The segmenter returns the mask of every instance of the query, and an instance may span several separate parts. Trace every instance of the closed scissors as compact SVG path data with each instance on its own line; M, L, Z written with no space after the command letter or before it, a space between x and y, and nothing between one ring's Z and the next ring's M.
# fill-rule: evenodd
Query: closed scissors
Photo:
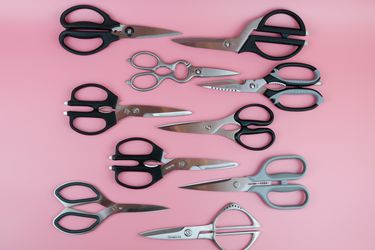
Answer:
M82 182L69 182L56 188L54 192L56 198L64 205L65 209L53 219L53 225L60 231L71 234L80 234L87 233L93 230L108 217L116 213L147 212L168 209L167 207L155 205L141 204L127 204L114 203L103 195L97 188L90 184ZM63 190L74 187L82 187L90 189L96 196L77 199L71 199L67 198L62 194ZM61 220L70 216L78 218L84 218L93 219L93 221L90 225L78 229L72 228L62 225ZM88 212L76 209L73 207L95 203L102 205L104 208L98 212L94 213L92 212Z
M283 155L269 158L263 165L256 175L243 177L226 179L210 181L181 187L188 189L208 191L219 191L223 192L227 191L232 192L254 192L258 194L269 207L276 209L296 209L303 208L308 203L309 197L309 193L304 186L297 184L290 184L289 181L297 180L303 177L307 169L307 164L303 157L296 155ZM301 164L302 168L300 172L296 173L290 173L286 172L274 174L267 173L267 168L272 162L280 160L294 160L292 159L298 160ZM303 192L304 196L303 200L299 203L295 204L282 205L276 204L270 200L268 195L272 192L295 192L299 191Z
M204 48L237 52L237 53L248 52L252 52L270 60L284 60L292 57L298 53L307 43L301 39L293 38L296 36L306 36L308 33L302 20L298 15L291 11L283 9L277 9L249 23L241 33L237 37L231 38L221 38L217 39L213 38L177 38L172 40L180 44L193 47ZM279 14L286 15L294 19L299 28L268 25L265 23L272 17ZM290 51L286 52L282 55L271 54L259 48L258 43L279 44L291 47ZM264 34L272 34L275 36L267 36Z
M118 184L124 187L134 189L141 189L146 188L154 184L163 178L167 174L175 170L196 170L219 169L235 167L239 164L235 162L221 160L200 158L166 158L166 154L165 151L153 142L147 139L139 137L133 137L120 141L116 146L115 154L109 158L116 161L120 160L135 161L139 164L134 166L118 165L114 165L109 168L115 172L115 179ZM119 177L123 173L128 173L131 172L141 172L151 175L151 181L142 185L134 185L127 183L124 179ZM130 154L122 153L120 149L126 149L126 144L132 143L135 142L142 142L151 146L151 151L144 154Z
M141 233L141 236L147 237L155 239L174 240L208 239L213 241L219 249L225 250L224 249L217 239L217 237L225 236L238 235L244 235L248 234L253 235L251 239L243 249L246 250L250 248L258 238L260 234L259 230L260 224L249 212L236 203L229 203L220 210L216 216L211 224L196 226L186 226L170 228L158 229ZM227 226L217 226L217 222L222 215L230 211L237 211L243 213L250 221L251 225Z
M122 38L142 38L168 36L180 34L181 33L171 30L146 26L134 25L120 24L119 22L112 20L108 14L96 7L89 5L77 5L65 10L60 17L60 23L66 30L61 33L59 37L59 41L63 48L72 53L79 55L90 55L98 52L106 48L109 44ZM97 48L87 51L80 51L71 47L65 43L65 38L71 37L79 39L88 39L99 38L102 42ZM87 21L69 22L67 20L67 15L79 10L91 10L99 14L103 19L102 23L91 22Z
M240 83L234 80L224 80L205 83L200 85L203 87L216 90L252 93L260 93L270 99L276 107L286 111L305 111L315 109L324 101L321 93L313 89L305 87L316 85L321 85L320 79L321 79L319 70L313 66L308 64L293 62L285 63L280 64L273 69L271 73L259 79L253 80L246 80ZM282 96L287 96L290 95L308 95L313 97L314 101L311 105L302 107L292 107L282 104L280 100ZM293 68L295 67L304 68L311 71L313 74L313 78L308 80L298 79L286 79L280 76L279 71L286 68ZM278 89L270 88L276 85Z
M164 80L169 79L179 83L185 83L189 81L195 77L215 77L235 75L239 73L237 72L223 69L194 66L189 62L185 60L178 60L172 63L167 63L161 60L159 56L154 53L147 51L141 51L136 53L128 60L132 66L138 69L142 70L146 70L148 72L141 72L134 75L126 82L134 89L140 91L149 91L154 89L160 85ZM137 58L145 55L155 63L151 66L143 66L136 63ZM185 65L187 72L186 76L181 78L177 77L176 72L176 67L179 65ZM140 78L146 76L150 76L154 79L151 83L147 80L140 83ZM161 68L166 68L171 71L166 74L160 74L156 71ZM135 81L139 78L137 82ZM144 87L146 85L149 87Z
M205 121L179 123L164 125L158 127L164 130L176 132L206 134L215 134L223 136L236 142L243 147L250 150L263 150L272 145L275 139L275 133L271 129L263 127L272 124L274 117L273 112L267 107L261 104L249 104L239 109L233 114L221 119ZM240 138L247 135L255 135L264 134L269 136L269 141L264 145L259 146L249 145L249 143ZM267 120L249 119L243 119L241 114L246 114L246 112L255 108L261 109L266 112L268 116ZM222 127L231 124L238 125L238 128L230 129L223 129ZM255 126L261 128L252 128Z
M63 113L71 118L69 119L70 126L73 130L81 134L88 135L97 135L107 130L116 124L120 120L128 116L147 117L163 117L172 116L191 115L190 111L166 107L142 105L119 105L120 102L117 96L105 87L99 84L83 84L73 89L70 100L63 104L70 106L79 106L88 107L92 109L91 111L68 111ZM75 120L78 118L89 119L95 118L105 120L105 126L93 131L88 131L75 125ZM93 100L82 100L76 96L78 92L89 88L94 88L105 92L107 96L105 100L91 101Z

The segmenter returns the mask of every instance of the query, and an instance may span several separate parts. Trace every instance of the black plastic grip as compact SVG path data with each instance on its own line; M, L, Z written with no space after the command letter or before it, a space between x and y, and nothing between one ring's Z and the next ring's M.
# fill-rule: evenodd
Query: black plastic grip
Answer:
M235 121L241 125L241 129L235 134L234 138L238 144L247 149L252 150L258 151L263 150L269 147L274 143L275 139L275 134L272 129L266 128L257 128L253 129L248 128L248 126L267 126L272 123L274 119L274 115L271 109L270 109L264 105L260 104L250 104L240 108L234 115ZM249 134L266 134L270 135L270 141L266 145L259 147L253 147L247 145L241 141L241 136ZM253 107L258 107L264 109L268 113L269 117L267 120L249 120L241 119L240 116L241 112L246 109Z
M62 32L61 32L59 36L59 41L62 47L68 51L74 54L81 55L89 55L94 54L106 48L111 43L115 41L119 40L119 37L109 32L103 31L105 32L95 31L82 31L66 30ZM79 39L90 39L99 38L103 41L102 42L97 48L91 50L85 51L81 51L74 49L66 44L65 40L67 37L71 37Z
M136 166L119 166L115 165L110 168L115 172L115 179L118 184L124 187L132 189L143 189L149 187L155 183L162 179L163 175L162 176L161 166L149 167L146 166L140 163ZM121 181L119 178L120 174L124 172L139 172L148 173L151 175L152 179L150 182L144 185L140 185L138 186L134 185L130 185L126 183Z
M99 200L101 196L100 192L92 185L87 183L81 182L70 182L65 184L64 184L55 189L55 196L60 200L64 202L69 204L86 203L95 202ZM80 199L68 199L64 197L60 192L66 188L71 187L73 186L81 186L86 187L93 191L96 195L95 197L84 198Z
M102 113L97 111L85 112L72 111L68 111L67 114L69 117L69 123L71 128L75 131L81 134L86 135L95 135L100 134L104 132L115 125L116 125L117 121L115 112L107 113ZM102 128L98 130L94 131L85 131L77 127L76 127L74 123L77 118L88 118L88 119L92 118L101 119L105 121L105 126Z
M87 214L76 212L67 212L59 215L53 220L53 224L60 230L67 233L74 234L79 234L88 232L92 230L99 225L100 221L100 217L98 215L92 214ZM79 217L90 218L95 220L91 225L85 228L79 229L70 229L65 227L60 224L60 221L67 216L74 216Z
M111 30L112 28L120 25L119 23L111 19L109 15L100 9L90 5L78 5L70 8L64 11L60 17L60 22L62 26L68 29L95 29L100 30L104 29ZM67 16L73 12L79 10L83 10L81 9L86 9L94 11L100 15L103 19L103 23L98 23L85 21L75 22L70 23L66 21Z

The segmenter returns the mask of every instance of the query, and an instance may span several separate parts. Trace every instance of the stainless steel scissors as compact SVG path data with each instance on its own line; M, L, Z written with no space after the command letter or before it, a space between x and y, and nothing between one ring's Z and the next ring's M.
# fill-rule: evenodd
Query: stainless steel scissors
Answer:
M143 117L167 117L172 116L191 115L190 111L173 108L157 106L139 105L120 105L119 102L118 97L104 86L97 84L83 84L73 89L70 100L64 103L65 105L74 106L88 107L92 109L91 111L68 111L63 114L69 116L70 127L77 132L86 135L97 135L109 129L122 119L130 116ZM107 96L105 100L91 101L93 100L82 100L77 97L77 93L88 88L95 88L106 92ZM105 126L94 131L87 131L83 128L76 126L75 121L78 118L86 119L95 118L105 120Z
M163 61L154 53L147 51L141 51L136 53L128 60L132 66L138 69L143 70L147 70L147 72L138 73L132 76L130 80L126 81L133 89L140 91L149 91L154 89L160 85L164 80L169 79L179 83L185 83L189 81L195 77L215 77L235 75L239 73L237 72L223 69L194 66L189 62L185 60L178 60L172 63L167 63ZM143 66L136 63L136 58L142 55L145 55L150 57L155 63L151 66ZM185 77L181 78L177 77L175 72L177 65L183 65L187 68L187 73ZM147 76L152 76L154 81L151 83L147 82L140 83L136 83L136 78ZM161 68L167 68L170 72L166 74L162 75L157 73L157 70ZM141 87L146 85L150 87Z
M54 192L56 198L64 205L65 209L53 219L53 225L59 230L65 233L74 234L80 234L87 233L93 230L108 217L116 213L147 212L168 209L167 207L155 205L141 204L128 204L126 203L122 204L113 202L107 198L96 188L90 184L82 182L69 182L56 188ZM89 189L96 195L93 197L89 197L78 199L70 199L63 196L62 191L67 188L76 187L84 187ZM93 219L93 222L87 226L79 229L69 228L61 224L61 220L67 216L71 216L79 218L84 218ZM98 212L94 213L75 209L73 207L92 203L96 203L102 205L104 208Z
M259 222L246 210L238 204L234 203L229 203L220 210L216 216L211 224L196 226L187 226L171 228L158 229L141 233L140 235L143 236L155 239L178 240L201 239L207 239L211 240L216 244L218 248L224 250L224 249L217 239L217 237L223 236L238 235L248 234L252 235L252 237L248 244L242 250L248 250L254 243L261 233L257 230L260 226ZM221 215L228 211L238 211L244 213L249 219L252 225L230 226L226 226L218 227L216 224Z
M176 132L205 134L215 134L223 136L236 142L243 147L250 150L263 150L272 145L275 139L275 133L271 129L263 127L259 128L252 128L249 126L266 126L272 124L274 117L273 112L267 107L261 104L249 104L239 109L233 114L221 119L205 121L179 123L164 125L158 127L164 130ZM257 134L265 134L269 135L269 140L266 145L256 146L249 145L241 138L246 135L254 135ZM268 115L268 120L243 119L241 118L243 113L254 108L259 108L265 111ZM240 127L230 130L228 130L221 128L229 124L234 124Z
M147 26L133 25L121 24L118 22L111 19L108 14L96 7L89 5L77 5L65 10L60 17L60 23L66 30L61 33L59 37L59 42L63 48L72 53L79 55L90 55L98 52L106 48L109 44L122 38L143 38L167 36L176 35L181 33L171 30ZM80 51L71 47L65 43L65 39L69 37L80 39L89 39L98 38L102 40L102 42L97 48L87 51ZM91 10L99 14L103 19L102 23L91 22L87 21L67 22L67 16L76 11L84 9Z
M193 47L230 51L239 53L246 52L252 52L270 60L284 60L290 58L298 53L307 43L303 40L294 38L289 36L306 36L308 33L302 20L296 13L283 9L279 9L270 12L264 16L260 17L248 24L246 28L241 33L239 36L232 38L221 38L217 39L213 38L177 38L172 40L180 44ZM266 23L271 17L279 14L286 15L295 20L298 25L298 28L267 25ZM258 47L258 43L282 44L291 47L291 51L287 52L283 55L272 55L264 51ZM254 34L254 32L271 33L275 34L277 36L266 36L262 34Z
M240 83L235 80L227 80L215 81L202 84L200 85L203 87L216 90L229 91L233 92L260 93L270 99L276 107L286 111L305 111L315 109L324 101L322 94L312 88L304 88L315 85L321 85L320 78L320 71L312 65L301 63L292 62L288 63L284 63L280 64L273 69L271 73L259 79L253 80L246 80ZM308 80L298 79L284 79L279 75L279 71L284 68L293 68L295 67L304 68L313 72L313 79ZM303 107L291 107L281 103L280 98L286 95L309 95L314 97L314 102L312 105ZM280 88L278 89L271 89L271 87L276 85Z
M220 169L235 167L239 164L235 162L214 159L198 158L166 158L166 152L153 142L147 139L139 137L133 137L135 138L130 138L120 141L116 146L115 154L109 158L113 160L118 160L135 161L139 163L135 166L117 165L110 166L110 170L115 171L115 179L118 184L124 187L134 189L141 189L146 188L154 184L163 178L167 174L175 170L197 170ZM124 178L118 178L123 173L128 173L131 172L141 172L151 174L151 180L143 185L133 185L126 182ZM146 154L123 154L120 149L126 149L126 144L132 143L137 141L146 143L150 145L152 150Z
M205 182L190 185L182 187L188 189L208 191L219 191L223 192L227 191L232 192L254 192L258 194L269 207L276 209L296 209L303 208L308 203L309 197L309 193L304 186L297 184L288 184L289 181L300 179L304 176L307 169L307 164L303 157L296 155L283 155L269 158L263 165L256 175L236 178L224 179ZM298 173L286 173L288 172L273 174L267 174L267 167L273 162L279 160L286 160L288 159L295 159L301 162L302 170ZM297 191L302 191L304 194L304 200L297 204L287 205L279 205L272 202L267 195L272 192L294 192Z

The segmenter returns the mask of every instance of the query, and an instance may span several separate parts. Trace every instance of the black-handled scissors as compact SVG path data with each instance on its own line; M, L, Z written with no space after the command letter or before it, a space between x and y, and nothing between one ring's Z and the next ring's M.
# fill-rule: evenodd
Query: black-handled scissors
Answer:
M273 122L274 116L273 112L267 107L261 104L250 104L245 106L244 106L238 110L233 114L221 119L205 121L180 123L164 125L159 127L164 130L176 132L207 134L217 134L228 138L236 142L243 147L250 150L263 150L271 146L275 139L275 133L271 129L263 127L269 125ZM269 139L266 144L259 146L254 146L250 145L242 139L243 136L250 135L255 135L257 134L265 134L269 135ZM246 114L247 111L255 108L261 109L268 114L268 120L245 119L241 118L241 114ZM222 129L222 127L233 123L239 127L231 130ZM255 126L261 128L252 128Z
M133 166L119 165L114 165L109 168L115 172L115 179L118 184L124 187L134 189L141 189L146 188L154 184L163 178L168 173L175 170L197 170L220 169L235 167L239 164L235 162L214 159L198 158L166 158L166 152L153 142L147 139L139 137L133 137L135 138L130 138L120 141L116 146L115 154L109 158L116 161L122 160L131 161L136 161L137 165ZM131 172L141 172L151 175L151 180L141 185L133 185L127 182L124 178L120 178L121 173L128 173ZM130 154L122 153L120 149L126 149L126 144L134 143L135 142L142 142L151 146L151 150L145 154Z
M308 111L317 108L324 100L321 93L313 89L305 87L316 85L321 85L320 78L321 80L320 71L312 65L301 63L291 62L289 63L284 63L280 64L273 69L271 73L259 79L253 80L247 80L240 82L231 79L227 80L214 81L201 84L201 86L206 88L231 92L261 93L272 101L276 107L286 111ZM304 68L311 71L313 74L313 78L308 80L300 79L287 79L280 76L279 71L286 68L296 68L294 67ZM293 107L282 104L280 100L282 96L287 96L290 95L308 95L313 97L314 101L311 105L298 107ZM278 89L271 89L271 87L277 85Z
M60 17L60 23L66 30L61 33L59 37L59 41L63 48L72 53L79 55L90 55L98 52L106 48L109 44L122 38L142 38L168 36L180 34L181 33L171 30L147 26L119 24L119 22L112 20L108 14L96 7L89 5L77 5L65 10ZM80 39L89 39L98 38L102 40L102 42L97 48L87 51L80 51L73 48L66 44L65 39L69 37ZM72 22L67 22L67 16L73 12L85 9L94 11L97 13L103 18L103 22L99 23L86 21Z
M155 205L141 204L122 204L113 202L104 196L97 188L90 184L82 182L69 182L57 187L54 192L56 198L62 203L65 208L62 212L55 217L52 224L59 230L65 233L74 234L80 234L87 233L93 230L108 217L116 213L139 212L147 212L168 209L167 207ZM82 199L72 199L68 198L63 195L63 190L74 187L86 188L92 191L95 196L80 198ZM88 226L79 228L78 229L70 226L65 225L60 221L69 216L77 218L85 218L93 220ZM97 212L88 212L76 209L73 207L95 203L102 205L104 208Z
M308 33L302 20L298 15L291 11L283 9L279 9L270 12L264 16L257 19L248 24L246 28L242 31L240 35L234 38L221 38L217 39L211 38L177 38L172 40L180 44L193 47L213 49L237 52L237 53L248 52L252 52L270 60L284 60L292 57L302 50L303 46L307 44L304 40L291 37L289 36L306 36ZM257 43L263 43L280 44L296 48L282 55L272 55L264 51L258 47ZM286 27L267 25L266 22L272 17L279 14L286 15L295 20L298 25L298 28ZM276 34L276 36L269 36L253 34L254 31L259 32Z
M172 116L191 115L190 111L166 107L142 105L120 105L119 102L118 97L104 86L97 84L83 84L73 89L70 100L63 104L70 106L75 106L88 107L92 109L91 111L68 111L63 113L69 117L70 127L75 131L81 134L88 135L97 135L107 130L116 124L120 120L129 116L146 117L163 117ZM83 100L78 97L78 92L82 91L89 88L94 88L105 92L107 96L105 100L91 101L93 100ZM79 127L75 122L78 118L95 120L92 118L101 119L106 123L98 129L88 130L83 127Z

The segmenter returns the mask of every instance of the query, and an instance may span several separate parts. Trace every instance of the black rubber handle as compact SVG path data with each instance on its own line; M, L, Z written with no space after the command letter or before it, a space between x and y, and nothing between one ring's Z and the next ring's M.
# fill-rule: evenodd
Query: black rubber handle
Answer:
M81 182L71 182L62 185L55 189L55 196L60 200L66 203L70 204L87 203L96 202L100 199L101 195L99 191L92 185L87 183ZM64 197L61 193L61 191L69 187L73 187L71 186L81 186L86 187L93 191L96 195L95 197L84 198L80 199L69 199Z
M288 10L278 9L280 10L275 10L265 15L260 22L256 30L262 32L277 33L282 37L275 37L256 35L249 35L249 37L240 50L239 53L246 52L253 52L267 59L272 60L284 60L290 58L299 53L305 44L305 40L287 38L290 35L306 36L306 29L304 24L301 18L296 14ZM277 56L270 55L264 52L257 46L257 42L273 43L278 44L290 45L296 47L296 49L285 55ZM266 21L271 17L278 14L284 14L289 16L293 18L298 24L300 28L290 28L274 26L266 25Z
M124 187L132 189L143 189L148 187L152 185L162 179L163 175L162 176L161 166L149 167L146 166L140 163L136 166L120 166L116 165L111 167L111 170L115 171L115 179L118 184ZM138 172L149 173L152 177L151 181L148 183L144 185L140 185L138 186L134 185L130 185L124 182L119 179L120 174L124 172Z
M100 9L90 5L79 5L71 7L63 12L60 18L60 22L62 26L68 29L89 29L104 30L102 29L110 30L115 27L120 25L119 23L111 19L109 15ZM85 21L75 22L70 23L66 21L67 16L73 12L79 10L83 10L81 9L85 9L94 11L100 15L103 19L103 23L98 23Z
M87 214L76 212L67 212L61 214L54 219L53 224L59 229L64 232L72 234L79 234L88 232L92 230L97 226L99 225L100 221L100 217L94 214ZM92 224L85 228L79 229L70 229L65 227L60 224L60 221L67 216L72 216L79 217L90 218L95 220Z
M275 82L279 82L284 84L287 86L292 86L299 87L310 86L315 84L321 80L319 79L321 79L319 70L315 67L309 64L302 63L296 62L290 62L286 63L283 63L276 66L272 72L263 78L263 79L267 81L267 83ZM307 80L296 80L284 79L280 76L279 75L278 71L284 68L288 68L289 67L295 67L304 68L310 70L314 73L314 75L313 79Z
M62 32L61 32L59 36L59 41L62 47L68 51L74 54L81 55L89 55L94 54L106 48L111 43L115 41L119 40L119 37L109 32L105 31L82 31L66 30ZM85 51L81 51L74 49L68 45L66 44L65 39L69 37L71 37L79 39L90 39L99 38L103 41L102 42L97 48L91 50Z
M258 151L263 150L269 147L274 143L275 139L275 133L271 129L267 128L261 128L251 129L247 126L267 126L272 123L274 119L274 115L271 109L270 109L264 105L260 104L250 104L240 108L234 115L235 121L241 125L241 129L234 135L236 142L246 149ZM241 141L241 136L251 134L263 134L265 133L270 135L270 141L266 145L259 147L253 147L247 145ZM252 107L258 107L264 109L268 113L269 117L267 120L254 120L240 119L240 115L242 111Z
M113 126L117 123L116 116L114 111L108 113L104 113L100 112L99 107L110 107L115 109L118 101L118 97L105 87L99 84L83 84L73 89L71 96L71 100L67 101L69 106L85 106L93 108L93 110L89 112L73 111L68 111L67 114L70 118L69 122L72 129L77 132L86 135L94 135L99 134L107 130ZM106 126L100 130L94 131L84 131L76 127L74 124L75 119L80 118L97 118L105 120ZM98 88L105 91L107 94L107 98L102 101L91 101L79 100L76 96L77 92L85 88Z

